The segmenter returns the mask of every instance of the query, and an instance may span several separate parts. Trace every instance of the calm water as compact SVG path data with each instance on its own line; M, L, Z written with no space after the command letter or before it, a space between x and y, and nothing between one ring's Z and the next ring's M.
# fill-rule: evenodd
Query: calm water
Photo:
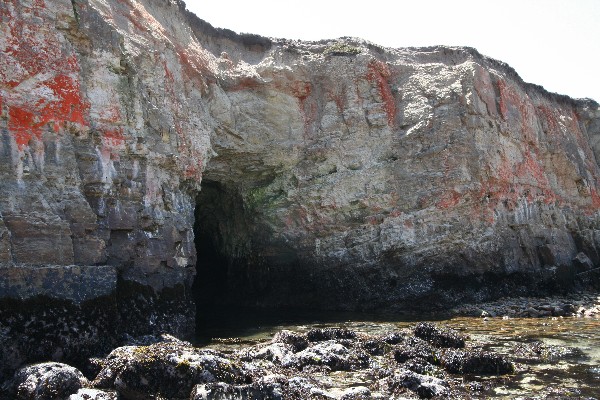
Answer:
M531 398L545 398L554 389L565 389L572 392L571 396L547 397L552 399L565 398L600 398L600 318L548 318L538 319L518 318L510 319L492 318L486 321L480 318L436 318L428 316L420 319L432 321L455 329L484 344L487 349L511 355L518 344L539 340L549 345L566 347L561 357L555 357L541 363L518 364L516 374L504 380L494 392L486 394L486 398L504 398L508 399ZM228 352L241 347L268 341L275 332L285 329L301 332L314 328L342 327L369 334L379 334L408 327L416 321L415 317L403 316L399 317L350 313L322 314L295 312L234 312L229 310L215 313L201 322L202 335L197 338L197 343ZM370 384L368 378L358 373L341 372L322 377L333 386L344 387ZM221 340L236 338L235 342Z

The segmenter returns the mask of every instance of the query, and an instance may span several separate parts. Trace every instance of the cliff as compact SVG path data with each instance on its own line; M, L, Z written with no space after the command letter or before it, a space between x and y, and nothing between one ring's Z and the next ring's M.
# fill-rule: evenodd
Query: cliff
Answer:
M593 100L574 100L522 81L510 67L468 48L447 47L388 49L351 37L310 43L245 35L214 28L185 10L179 0L5 0L0 6L0 327L2 368L14 368L24 360L76 358L113 345L118 335L168 331L183 335L194 330L194 299L201 307L222 304L352 309L430 306L533 292L564 290L589 282L599 262L600 108Z

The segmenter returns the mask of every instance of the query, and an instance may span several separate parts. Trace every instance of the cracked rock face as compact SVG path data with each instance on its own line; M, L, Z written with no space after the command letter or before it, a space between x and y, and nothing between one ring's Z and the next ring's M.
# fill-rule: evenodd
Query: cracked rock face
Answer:
M43 0L27 1L7 0L0 7L0 311L26 324L28 318L41 322L23 343L35 343L36 333L50 330L41 313L13 316L16 302L31 307L42 296L54 297L79 311L100 299L114 324L107 331L139 334L164 331L183 333L193 330L192 282L197 269L196 288L202 291L219 281L219 289L204 302L362 309L382 307L440 305L536 290L555 290L592 279L593 274L576 275L598 265L600 113L598 103L547 93L543 88L523 82L510 67L467 48L386 49L354 38L308 43L264 38L215 29L186 11L184 3L174 0ZM72 273L101 282L98 289L69 297ZM13 369L20 360L40 357L30 345L21 344L2 357ZM81 333L58 331L50 342L64 349ZM27 279L46 275L38 269L64 267L64 279ZM0 322L0 336L15 340L16 335ZM197 249L209 249L214 255L208 258Z

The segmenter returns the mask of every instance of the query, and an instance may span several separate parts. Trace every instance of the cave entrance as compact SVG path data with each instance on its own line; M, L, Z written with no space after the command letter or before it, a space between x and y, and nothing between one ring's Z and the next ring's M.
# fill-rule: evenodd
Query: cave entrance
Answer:
M252 295L249 291L251 287L248 271L250 248L250 236L242 199L237 191L217 181L203 180L201 190L196 199L194 230L197 259L196 266L196 275L192 289L196 308L196 335L201 339L211 337L212 331L225 325L251 303Z
M286 312L291 287L304 292L295 273L301 273L297 267L296 254L285 245L273 240L268 228L258 222L254 211L248 210L238 188L230 184L204 179L196 200L194 230L197 259L196 274L192 290L196 306L196 340L201 341L214 337L218 337L259 325L269 324L290 317Z
M197 307L208 307L216 305L224 300L220 297L227 290L228 260L223 248L222 226L228 216L223 214L225 210L221 205L224 199L223 189L218 182L210 181L202 182L202 188L196 200L195 221L194 225L195 243L197 257L196 270L196 277L194 283L194 294Z

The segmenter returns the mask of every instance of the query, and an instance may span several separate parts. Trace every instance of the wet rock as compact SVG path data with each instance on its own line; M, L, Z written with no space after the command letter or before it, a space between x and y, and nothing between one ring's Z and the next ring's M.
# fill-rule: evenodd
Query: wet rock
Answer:
M391 332L381 337L380 340L388 344L394 345L403 342L405 338L404 334L400 332Z
M421 398L431 398L437 396L445 396L448 392L448 384L444 380L430 376L422 375L409 371L403 371L389 378L386 378L389 389L392 393L396 393L400 392L400 389L405 388L414 392Z
M594 264L586 254L582 252L579 252L572 260L576 273L582 273L590 270L594 268Z
M394 359L399 363L404 363L409 360L418 359L424 360L426 362L433 365L440 365L440 357L437 350L429 344L429 343L417 338L410 338L395 348L393 355Z
M472 349L468 350L459 350L449 351L444 354L442 358L442 365L449 373L466 374L479 374L502 375L514 372L514 365L505 357L496 353Z
M145 335L134 337L130 335L126 334L123 337L123 346L148 346L153 344L162 343L179 343L183 345L191 346L190 342L183 341L174 336L164 333L160 333L162 334Z
M369 364L370 359L368 355L359 349L349 349L341 344L333 341L318 343L296 354L293 364L296 368L302 369L306 366L314 365L319 366L326 366L335 371L338 370L348 371L362 368L366 368Z
M353 387L348 389L344 391L340 397L340 400L367 400L372 398L371 392L367 387L363 386Z
M415 326L414 331L415 336L428 341L436 347L453 348L463 348L465 345L465 338L454 330L439 327L434 324L425 322L421 322Z
M347 329L337 328L327 328L325 329L312 329L307 332L306 336L308 341L313 342L330 340L349 339L355 339L357 334L353 331Z
M219 382L200 385L195 386L190 396L190 400L253 400L257 399L272 400L278 400L283 399L281 384L270 382L261 382L243 385L233 385Z
M523 362L540 362L555 361L569 356L578 355L580 350L559 346L546 344L539 340L538 340L527 343L520 343L515 346L513 353L517 360Z
M145 346L128 346L115 349L104 361L103 368L94 381L95 387L114 389L124 396L129 399L146 399L150 396L160 395L169 398L187 398L195 384L218 382L233 383L246 383L247 378L236 364L226 358L223 354L210 350L201 350L188 345L176 342L166 342Z
M391 349L391 345L379 340L373 339L368 339L361 342L360 347L370 355L375 356L379 356L384 354Z
M254 349L247 351L242 355L242 359L248 361L259 359L267 360L281 365L289 365L294 363L294 355L293 357L294 350L293 346L282 343L274 343L258 349Z
M291 346L294 352L298 352L304 350L308 346L308 342L305 336L292 332L288 330L282 330L275 334L272 340L273 343L283 343L287 344Z
M111 391L106 391L95 389L86 388L82 388L77 391L77 393L71 395L67 400L118 400L119 398L118 393Z
M406 361L402 366L408 370L409 370L418 374L425 375L432 375L437 371L437 367L421 358L414 358Z
M87 380L80 371L75 368L68 365L54 362L48 362L28 366L23 368L16 372L12 380L8 385L8 392L14 399L25 400L54 400L65 399L76 392L80 389L88 384Z

